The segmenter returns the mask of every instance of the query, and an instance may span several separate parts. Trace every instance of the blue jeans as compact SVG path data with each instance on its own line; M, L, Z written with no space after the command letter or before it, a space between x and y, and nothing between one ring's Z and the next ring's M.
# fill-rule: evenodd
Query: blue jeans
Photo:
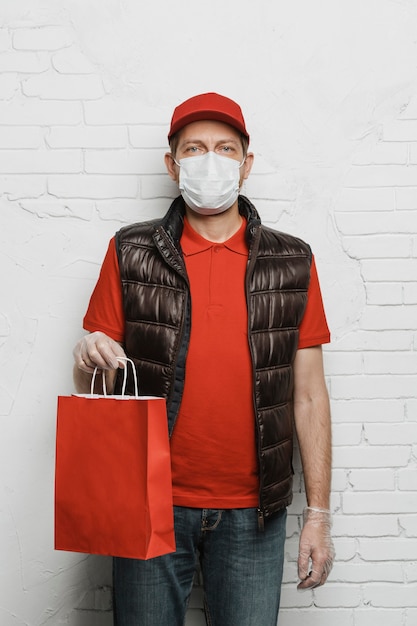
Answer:
M133 559L113 558L114 607L114 623L118 626L183 626L198 557L200 560L203 579L206 617L208 626L276 626L278 614L284 555L286 509L265 521L265 531L258 531L257 509L231 509L221 510L174 507L177 549L175 553L144 561Z

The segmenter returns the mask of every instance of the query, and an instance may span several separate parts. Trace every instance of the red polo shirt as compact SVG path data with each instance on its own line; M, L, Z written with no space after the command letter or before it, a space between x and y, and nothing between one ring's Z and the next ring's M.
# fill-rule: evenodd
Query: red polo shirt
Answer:
M245 235L246 222L227 242L219 244L208 241L195 232L186 219L181 244L191 289L192 313L190 342L187 356L185 384L182 402L171 440L174 505L204 508L244 508L258 505L258 481L252 389L252 368L247 336L247 311L245 293L245 275L248 257ZM114 241L112 239L84 320L84 328L89 331L100 330L118 341L124 342L124 320L120 279ZM323 307L315 265L313 260L307 307L300 329L299 349L328 342L330 338Z

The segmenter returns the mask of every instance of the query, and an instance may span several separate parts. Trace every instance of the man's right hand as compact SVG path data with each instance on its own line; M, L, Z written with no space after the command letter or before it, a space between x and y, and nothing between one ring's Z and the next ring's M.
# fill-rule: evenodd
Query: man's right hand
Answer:
M113 389L117 369L124 366L123 361L118 361L118 357L126 357L124 350L120 344L102 332L97 331L83 337L78 342L73 350L74 362L74 383L78 393L90 393L91 377L96 367L102 370L106 370L106 386L109 390ZM101 391L96 387L97 392Z
M76 368L89 374L93 374L95 367L106 370L115 370L120 367L124 367L123 362L118 361L116 357L126 357L124 350L120 344L102 332L97 331L83 337L78 342L73 350L73 354Z

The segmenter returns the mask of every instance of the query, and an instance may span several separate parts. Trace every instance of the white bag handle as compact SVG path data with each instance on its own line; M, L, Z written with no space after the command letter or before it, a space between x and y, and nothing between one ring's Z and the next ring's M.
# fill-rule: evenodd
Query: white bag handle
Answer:
M121 395L124 396L125 394L127 382L127 364L130 363L132 367L134 382L135 397L139 397L138 389L138 385L136 369L133 361L127 357L117 357L117 361L125 361L126 363L124 368L122 390ZM94 386L97 372L99 368L96 367L92 376L90 391L91 395L94 395ZM105 397L107 397L107 393L105 375L105 370L102 370L102 377L103 393Z

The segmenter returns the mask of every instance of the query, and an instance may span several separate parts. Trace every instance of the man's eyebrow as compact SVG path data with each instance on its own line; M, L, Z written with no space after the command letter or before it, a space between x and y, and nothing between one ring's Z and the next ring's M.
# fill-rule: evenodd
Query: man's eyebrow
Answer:
M239 140L233 137L227 137L229 138L224 138L216 142L217 143L219 144L224 143L233 143L238 144L240 143Z
M180 145L194 144L197 143L203 143L203 140L201 139L189 139L182 141Z
M183 140L180 145L195 144L200 144L205 143L205 140L198 138L194 139L190 138L190 139ZM231 137L226 137L228 138L223 138L217 141L216 140L216 144L227 143L232 143L239 144L239 140L235 138Z

